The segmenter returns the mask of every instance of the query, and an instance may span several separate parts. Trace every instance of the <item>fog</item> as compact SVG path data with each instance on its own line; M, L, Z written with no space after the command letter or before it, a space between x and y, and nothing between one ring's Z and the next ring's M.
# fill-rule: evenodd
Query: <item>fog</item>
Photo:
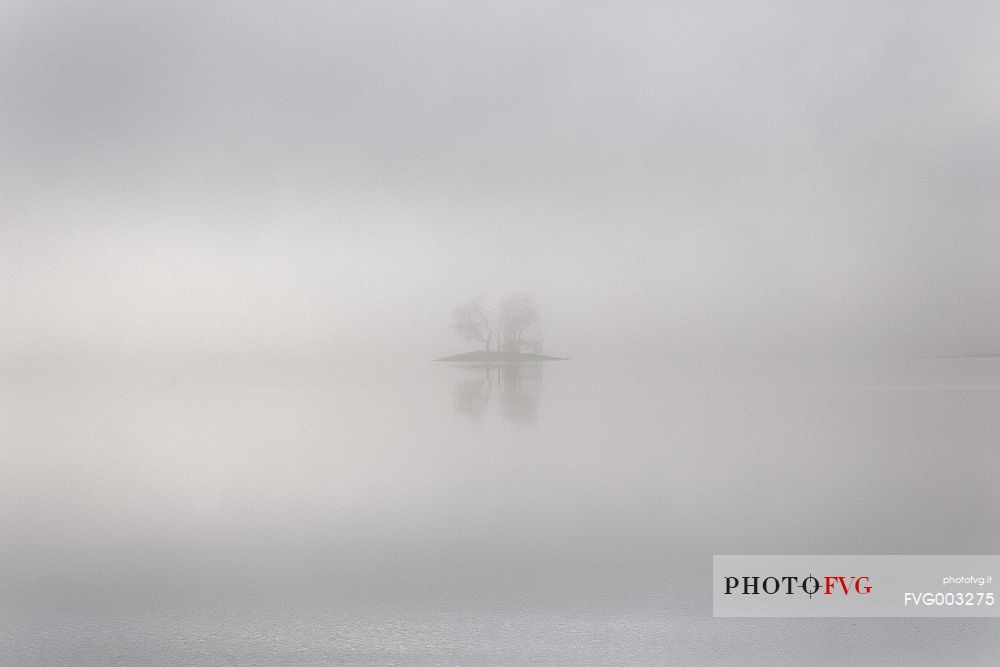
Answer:
M468 3L5 2L0 7L0 565L7 575L0 589L0 663L321 662L583 662L774 662L764 642L782 641L785 662L802 664L813 649L859 661L941 657L958 631L971 658L997 654L999 637L969 621L922 625L852 624L721 626L708 617L712 553L988 553L995 550L1000 316L1000 50L997 3ZM437 363L430 360L474 349L450 330L453 307L478 296L490 308L515 292L535 298L546 353L572 360L510 365ZM481 622L446 615L450 604L488 614ZM286 625L260 614L270 603L296 617ZM295 616L314 608L345 616ZM390 610L351 616L347 607Z
M0 145L3 181L0 278L4 310L0 341L7 354L58 349L309 354L405 359L437 356L455 347L445 324L453 304L470 296L530 291L541 303L548 348L570 356L619 355L857 353L954 354L994 352L999 317L996 299L1000 154L996 81L1000 63L994 3L876 7L861 2L802 7L794 3L632 5L626 9L595 3L426 3L409 8L392 3L297 3L294 8L218 3L24 3L6 3L0 36Z

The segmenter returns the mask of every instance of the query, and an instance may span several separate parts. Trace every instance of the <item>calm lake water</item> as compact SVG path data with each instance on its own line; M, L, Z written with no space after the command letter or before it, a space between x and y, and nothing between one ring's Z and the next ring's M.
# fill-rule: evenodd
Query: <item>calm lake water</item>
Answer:
M1000 629L994 619L711 619L711 555L723 553L999 553L1000 361L991 359L885 360L701 360L642 363L553 362L519 367L480 367L426 362L345 367L321 360L93 359L8 360L0 384L0 568L0 664L580 663L588 662L760 663L981 663L1000 655Z

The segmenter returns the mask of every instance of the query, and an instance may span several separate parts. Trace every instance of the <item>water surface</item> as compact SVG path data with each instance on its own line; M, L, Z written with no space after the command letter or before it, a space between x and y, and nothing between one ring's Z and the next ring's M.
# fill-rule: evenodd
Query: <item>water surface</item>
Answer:
M1000 653L1000 633L990 620L877 619L711 619L711 554L722 553L998 553L1000 361L990 359L888 360L701 360L625 363L572 361L500 367L430 363L338 365L321 359L61 359L7 361L0 383L3 605L0 663L139 663L496 662L762 662L975 662Z

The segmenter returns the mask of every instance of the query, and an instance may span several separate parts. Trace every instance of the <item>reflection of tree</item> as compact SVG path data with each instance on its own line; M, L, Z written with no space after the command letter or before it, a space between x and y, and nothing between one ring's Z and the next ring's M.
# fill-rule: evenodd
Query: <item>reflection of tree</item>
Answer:
M500 379L500 400L504 419L511 422L520 423L530 423L534 421L537 415L538 363L530 366L518 364L509 364L497 368Z
M455 407L455 413L467 418L477 423L481 422L492 397L492 384L488 372L478 377L466 377L459 381L454 391Z
M465 375L456 385L454 392L455 413L477 423L481 423L495 397L499 396L500 413L503 419L513 423L527 424L536 420L541 373L541 364L510 363L494 365L485 364L467 365L461 367Z

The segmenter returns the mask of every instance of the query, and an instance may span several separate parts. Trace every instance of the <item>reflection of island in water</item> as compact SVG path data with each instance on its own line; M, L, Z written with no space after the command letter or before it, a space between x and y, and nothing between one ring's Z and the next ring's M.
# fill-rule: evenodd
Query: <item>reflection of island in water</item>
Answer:
M478 423L482 422L494 403L498 402L502 418L508 422L526 424L533 422L537 416L537 406L541 382L541 363L514 362L502 364L469 364L458 366L464 376L457 383L454 392L455 413Z

